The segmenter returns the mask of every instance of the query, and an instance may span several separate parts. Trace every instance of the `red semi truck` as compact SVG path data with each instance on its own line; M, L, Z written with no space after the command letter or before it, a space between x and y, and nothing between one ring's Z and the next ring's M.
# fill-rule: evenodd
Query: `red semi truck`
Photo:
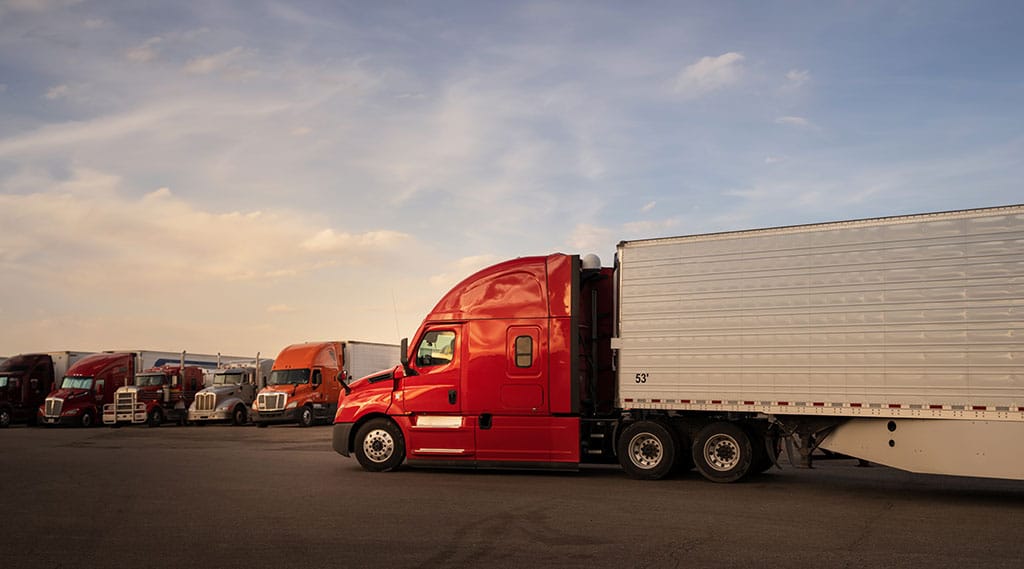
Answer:
M103 406L103 423L112 426L146 423L149 427L158 427L165 422L175 422L183 425L187 423L187 414L189 406L193 403L196 393L204 388L204 368L194 365L183 366L179 363L152 367L134 375L132 385L120 387L115 393L114 402Z
M216 367L219 356L212 356L179 352L143 351L97 353L81 359L69 368L61 381L46 398L44 404L38 408L39 422L45 425L61 424L88 427L99 424L106 405L115 404L115 395L126 386L132 387L120 393L135 392L139 389L131 385L135 374L147 369L159 368L169 365L180 365L185 356L185 364L211 368ZM120 402L127 404L127 399Z
M809 467L813 450L822 449L916 472L1024 479L1024 327L1019 313L1024 305L1024 206L1008 207L622 242L613 268L602 268L599 261L561 254L514 259L483 270L458 283L428 314L396 368L353 381L340 399L334 425L333 449L373 471L391 471L402 464L480 467L576 468L584 461L618 461L631 477L659 479L675 469L697 468L707 480L730 483L772 467L781 446L791 450L791 462Z
M15 422L24 422L35 423L37 418L37 410L54 386L55 379L62 378L68 367L90 353L86 352L61 351L57 352L22 354L0 361L0 428L6 427Z

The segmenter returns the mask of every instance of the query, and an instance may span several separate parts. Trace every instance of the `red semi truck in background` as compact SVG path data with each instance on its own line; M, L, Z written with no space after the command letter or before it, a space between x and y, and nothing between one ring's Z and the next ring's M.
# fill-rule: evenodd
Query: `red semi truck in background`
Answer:
M296 423L306 428L318 422L329 422L334 416L343 384L351 377L358 377L390 365L398 356L399 347L395 345L350 341L330 341L296 344L284 348L275 360L267 385L259 391L251 409L251 418L260 428L277 423Z
M1024 206L1005 207L626 242L619 243L615 268L601 268L599 260L561 254L514 259L483 270L460 282L440 300L421 325L409 350L404 339L401 366L347 384L335 418L332 448L372 471L391 471L402 464L479 467L577 468L581 462L619 462L630 476L657 480L675 469L697 468L707 480L730 483L772 467L781 446L791 449L790 462L809 467L813 450L821 449L916 472L1024 480L1024 321Z
M169 365L180 365L184 352L138 351L96 353L81 359L69 368L60 382L46 398L44 404L38 408L39 422L45 425L63 424L89 427L99 423L105 406L115 402L115 394L123 387L130 386L135 375L142 370L157 368ZM188 354L185 360L186 365L197 365L203 367L216 367L219 356Z
M53 390L55 380L63 377L69 366L90 353L87 352L59 351L55 352L21 354L0 361L0 428L6 427L15 422L24 422L35 423L39 406L44 403L45 396Z
M149 427L158 427L166 421L182 424L187 423L187 410L194 400L196 393L204 388L204 368L193 365L183 366L179 363L152 367L134 375L132 384L118 388L115 394L113 403L103 405L103 423L111 426L146 423Z

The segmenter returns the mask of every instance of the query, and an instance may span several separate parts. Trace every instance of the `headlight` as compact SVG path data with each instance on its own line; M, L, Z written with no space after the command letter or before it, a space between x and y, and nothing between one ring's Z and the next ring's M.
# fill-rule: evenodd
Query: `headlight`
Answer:
M293 402L288 403L285 408L288 409L292 409L296 407L297 403L296 401L291 401Z

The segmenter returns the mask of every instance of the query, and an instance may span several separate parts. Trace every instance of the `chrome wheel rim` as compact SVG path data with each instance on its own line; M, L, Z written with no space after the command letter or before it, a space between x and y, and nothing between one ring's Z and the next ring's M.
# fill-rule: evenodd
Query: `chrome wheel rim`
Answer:
M393 455L395 448L395 443L394 439L390 433L383 429L374 429L367 434L363 441L362 447L365 455L368 459L376 463L381 463L386 461Z
M644 470L656 468L664 458L664 449L660 440L655 436L650 433L639 433L630 440L628 447L629 456L632 463L637 467Z
M715 470L721 472L726 472L733 469L739 464L741 457L740 444L732 437L725 434L716 434L708 439L704 446L704 456L708 465Z

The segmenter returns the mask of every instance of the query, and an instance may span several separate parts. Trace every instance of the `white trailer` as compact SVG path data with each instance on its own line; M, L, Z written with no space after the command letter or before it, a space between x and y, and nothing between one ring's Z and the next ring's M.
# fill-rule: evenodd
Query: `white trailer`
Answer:
M778 447L776 438L793 441L806 466L815 447L915 472L1024 480L1024 206L1004 207L626 242L619 243L617 259L617 337L618 407L629 412L619 447L620 461L632 475L650 478L664 475L665 465L658 460L669 446L691 449L700 473L715 481L732 481L770 466Z
M393 368L400 360L400 347L396 345L356 341L344 341L343 346L343 357L345 381L353 380L387 369Z

